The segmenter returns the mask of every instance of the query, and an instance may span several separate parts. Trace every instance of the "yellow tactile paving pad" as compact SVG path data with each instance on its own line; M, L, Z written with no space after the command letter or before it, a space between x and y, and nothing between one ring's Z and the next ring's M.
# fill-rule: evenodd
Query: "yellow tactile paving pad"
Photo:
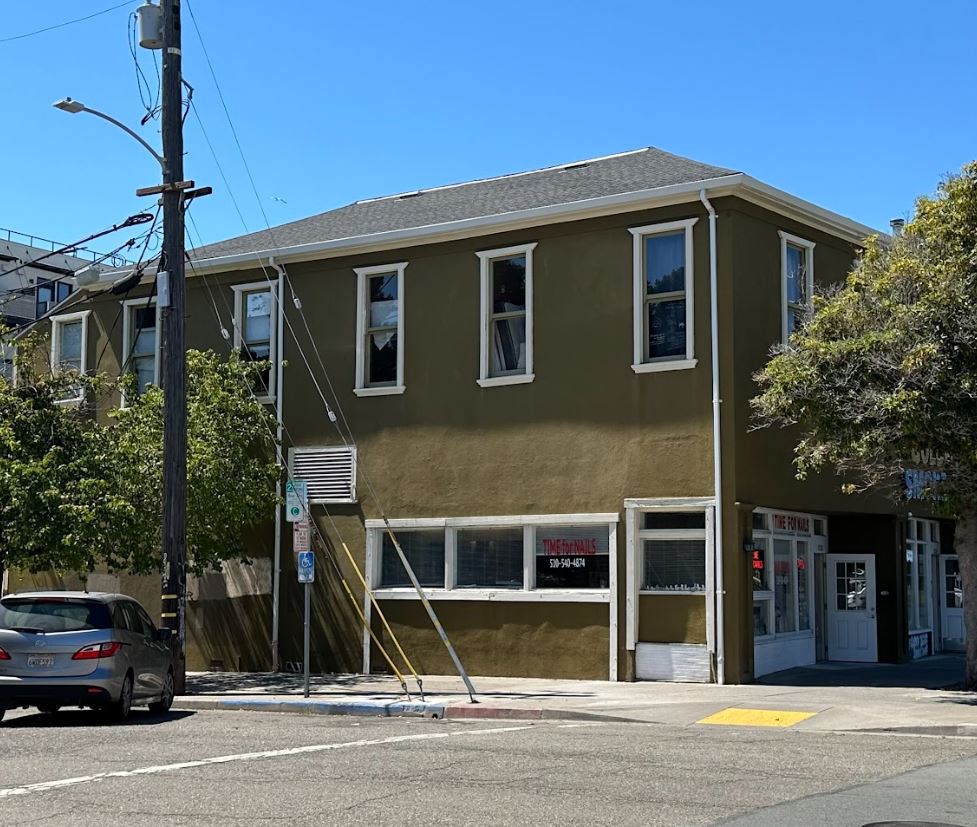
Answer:
M700 724L763 727L790 727L816 715L816 712L741 708L729 707L696 722Z

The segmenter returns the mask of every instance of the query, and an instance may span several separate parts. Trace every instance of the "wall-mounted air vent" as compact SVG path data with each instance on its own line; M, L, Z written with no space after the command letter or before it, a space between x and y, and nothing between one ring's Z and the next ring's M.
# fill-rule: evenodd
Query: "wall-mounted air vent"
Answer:
M356 503L356 447L336 446L324 446L322 447L299 447L289 449L289 468L293 478L305 480L308 484L309 504L348 503Z

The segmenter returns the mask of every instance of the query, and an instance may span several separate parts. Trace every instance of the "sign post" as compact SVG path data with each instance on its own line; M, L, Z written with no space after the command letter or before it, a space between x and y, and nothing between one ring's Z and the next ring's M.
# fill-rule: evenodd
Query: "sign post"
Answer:
M304 683L304 697L308 698L310 694L310 614L311 590L315 574L315 565L314 554L310 551L297 553L297 562L298 582L304 585L304 630L303 653Z

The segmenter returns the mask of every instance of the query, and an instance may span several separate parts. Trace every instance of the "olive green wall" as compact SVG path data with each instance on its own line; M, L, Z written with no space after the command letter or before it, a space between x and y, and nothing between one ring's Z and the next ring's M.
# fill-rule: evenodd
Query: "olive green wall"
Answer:
M335 525L318 518L331 543L342 537L361 565L365 555L365 519L380 516L378 504L367 495L366 474L373 481L388 517L401 518L594 512L618 513L619 675L629 673L624 646L624 498L713 495L708 226L707 213L695 203L369 255L288 264L288 273L338 397L358 441L358 504L331 506ZM825 513L892 510L883 499L842 497L832 477L800 483L792 478L792 433L769 430L751 433L749 401L756 391L751 378L780 336L780 228L816 242L815 271L818 283L842 279L854 253L847 244L734 198L717 198L723 462L727 680L749 680L752 673L752 601L742 545L749 532L750 504ZM606 605L434 602L470 672L606 677L608 621ZM696 368L638 375L633 372L632 241L629 227L691 217L699 219L693 230ZM477 385L479 352L479 251L534 242L534 383L482 389ZM363 398L354 395L356 278L353 267L408 261L403 283L405 394ZM254 594L202 600L190 628L197 663L257 664L270 648L270 594L259 589ZM314 591L313 668L357 672L361 662L361 636L356 615L337 577L342 572L360 603L363 594L346 559L336 553L338 570L321 558ZM284 402L288 445L340 444L290 331L285 337ZM228 352L219 326L231 330L232 284L264 281L267 274L255 269L189 280L187 334L190 346ZM705 642L705 600L700 597L641 597L640 638ZM410 655L428 671L450 671L450 663L417 603L384 601ZM302 594L295 580L288 525L282 542L281 659L301 660ZM90 301L89 366L112 336L99 369L118 370L122 325L115 296ZM329 391L296 309L287 298L283 305L323 388ZM268 561L273 541L268 531L254 556Z
M700 644L706 644L706 598L701 595L640 595L638 599L638 642L669 643L674 642Z

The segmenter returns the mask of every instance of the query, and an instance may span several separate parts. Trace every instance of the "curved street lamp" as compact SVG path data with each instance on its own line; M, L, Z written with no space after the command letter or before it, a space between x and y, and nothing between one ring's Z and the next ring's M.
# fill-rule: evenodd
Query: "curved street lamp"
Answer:
M113 117L95 109L89 108L80 102L68 97L53 103L54 108L73 114L84 112L94 115L105 120L126 132L143 146L159 163L164 174L167 168L165 158L158 153L151 145L132 129Z

